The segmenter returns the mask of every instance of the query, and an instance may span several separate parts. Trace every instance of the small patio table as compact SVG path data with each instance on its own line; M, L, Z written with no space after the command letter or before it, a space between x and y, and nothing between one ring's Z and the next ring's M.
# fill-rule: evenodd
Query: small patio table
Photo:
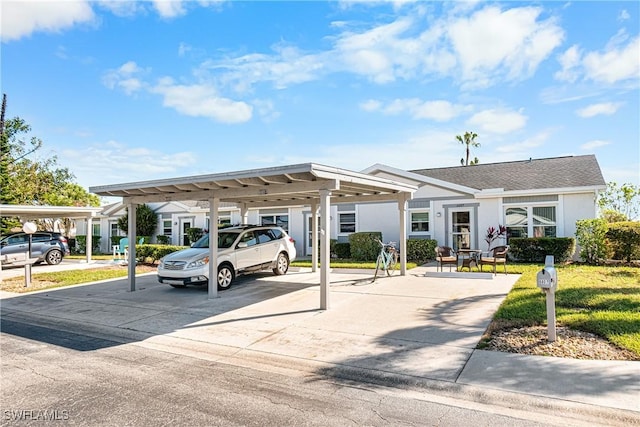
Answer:
M476 249L459 249L458 252L462 260L462 265L460 269L468 268L471 273L471 267L474 266L479 270L478 259L483 251Z

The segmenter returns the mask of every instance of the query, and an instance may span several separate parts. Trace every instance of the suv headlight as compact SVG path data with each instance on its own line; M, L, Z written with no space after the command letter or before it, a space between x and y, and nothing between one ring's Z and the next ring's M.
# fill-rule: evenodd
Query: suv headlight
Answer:
M205 257L199 259L195 261L190 262L187 266L186 268L196 268L201 267L208 264L209 260L209 256L205 256Z

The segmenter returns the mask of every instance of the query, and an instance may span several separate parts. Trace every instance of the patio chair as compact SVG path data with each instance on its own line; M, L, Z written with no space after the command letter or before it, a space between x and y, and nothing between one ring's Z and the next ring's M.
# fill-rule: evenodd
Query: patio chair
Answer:
M455 265L457 270L458 262L458 257L455 251L451 247L443 246L439 246L435 248L436 256L436 261L440 267L440 271L443 271L443 265L449 265L451 272L451 266Z
M497 265L503 265L505 274L507 274L506 266L507 262L507 253L509 249L509 246L497 246L487 251L488 257L481 254L479 262L481 272L484 265L489 265L493 266L493 273L496 274Z

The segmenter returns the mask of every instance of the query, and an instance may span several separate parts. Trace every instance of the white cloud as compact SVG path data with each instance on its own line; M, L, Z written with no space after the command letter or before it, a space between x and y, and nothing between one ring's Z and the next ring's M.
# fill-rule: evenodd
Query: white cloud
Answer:
M183 6L183 2L180 0L152 0L153 5L160 16L164 18L171 18L183 15L187 12L186 11Z
M606 146L611 144L611 142L610 141L598 140L593 140L581 145L579 149L586 151L592 151L598 148Z
M549 132L543 131L531 137L519 142L510 143L496 148L497 153L505 153L517 158L532 157L531 153L533 149L541 146L549 139Z
M449 121L458 115L467 108L462 106L450 103L449 101L443 100L423 101L417 98L407 98L403 99L396 99L385 105L381 101L375 100L368 100L360 104L360 108L369 112L381 112L387 115L409 114L415 119L427 119L442 122Z
M88 1L23 0L21 1L3 1L1 8L1 24L0 28L2 41L6 42L28 36L35 32L58 32L72 27L81 23L91 23L96 18Z
M143 147L130 147L122 143L114 141L108 141L103 143L90 145L81 149L65 150L61 151L59 156L61 163L72 164L77 180L86 186L97 185L104 185L110 183L122 182L124 177L131 181L146 180L156 178L168 177L179 172L185 173L185 169L197 164L198 158L196 154L187 151L172 153L167 153ZM98 162L87 159L101 159Z
M475 114L466 122L471 125L486 132L501 134L507 134L521 129L526 125L527 117L519 112L507 110L508 109L488 109Z
M579 69L581 58L580 46L574 45L558 56L558 60L561 66L561 70L555 73L554 76L557 80L566 81L573 83L580 77Z
M105 86L111 89L117 88L123 90L127 95L131 95L139 91L145 87L145 83L136 76L147 72L141 68L133 61L129 61L116 69L109 70L105 72L102 78L102 81Z
M151 92L159 94L163 96L163 105L174 109L180 113L188 116L199 117L207 117L222 123L242 123L250 120L252 116L252 107L246 103L232 100L219 95L214 87L209 85L203 84L183 85L175 84L171 78L162 78L156 86L150 89Z
M593 117L597 115L611 115L617 112L621 105L617 103L600 103L598 104L593 104L581 109L577 110L576 113L579 117L588 118Z
M602 52L591 52L585 55L584 60L584 65L586 78L599 82L609 83L609 84L628 79L637 79L640 75L640 62L637 55L640 51L640 37L636 37L625 46L616 45L612 46L608 46L606 50Z
M626 21L630 19L631 17L631 16L627 10L625 9L619 13L618 18L619 21Z
M495 83L496 79L501 77L514 81L521 80L532 75L540 63L549 56L556 47L560 45L564 38L564 33L554 20L538 21L542 9L530 7L515 8L504 11L493 5L474 13L470 18L453 19L448 28L448 34L462 70L461 80L468 86L488 86Z

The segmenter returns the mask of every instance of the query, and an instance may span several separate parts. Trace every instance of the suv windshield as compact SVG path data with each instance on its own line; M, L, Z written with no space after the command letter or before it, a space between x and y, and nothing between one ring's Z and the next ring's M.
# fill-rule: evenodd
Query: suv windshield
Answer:
M219 232L218 237L218 248L226 249L231 247L235 241L239 233L237 232ZM209 248L209 234L206 234L197 241L191 246L194 248Z

